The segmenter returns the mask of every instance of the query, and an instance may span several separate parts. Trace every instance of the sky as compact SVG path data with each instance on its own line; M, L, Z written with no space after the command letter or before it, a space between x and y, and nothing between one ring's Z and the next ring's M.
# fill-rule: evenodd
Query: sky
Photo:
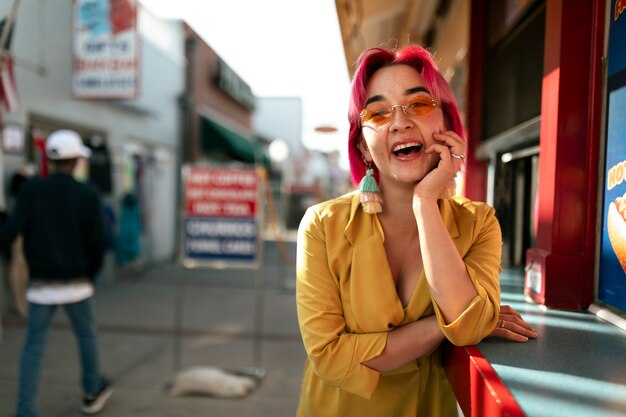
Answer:
M341 40L334 0L140 0L143 5L159 17L184 19L227 64L248 84L257 97L301 97L303 105L303 144L308 148L326 151L341 150L343 160L348 158L344 153L348 130L347 115L350 79ZM317 133L315 127L329 124L339 129L334 133Z

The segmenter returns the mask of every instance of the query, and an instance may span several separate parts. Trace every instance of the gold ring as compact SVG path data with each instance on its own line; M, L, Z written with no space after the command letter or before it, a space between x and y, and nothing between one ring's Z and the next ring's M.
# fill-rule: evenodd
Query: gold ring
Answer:
M453 158L462 160L465 159L465 155L463 154L458 154L450 153L451 157L453 157Z

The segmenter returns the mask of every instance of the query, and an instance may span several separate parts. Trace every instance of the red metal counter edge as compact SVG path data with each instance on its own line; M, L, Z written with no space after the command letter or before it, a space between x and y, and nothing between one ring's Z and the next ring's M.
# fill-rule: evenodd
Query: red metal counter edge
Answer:
M482 355L477 347L473 346L457 347L448 343L443 348L443 362L446 374L459 404L466 417L524 417L525 415L511 393L500 379L491 365Z

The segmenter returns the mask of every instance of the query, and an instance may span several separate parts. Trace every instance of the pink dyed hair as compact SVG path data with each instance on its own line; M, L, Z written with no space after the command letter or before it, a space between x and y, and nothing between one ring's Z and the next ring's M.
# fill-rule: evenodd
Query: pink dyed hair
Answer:
M430 52L426 49L416 44L395 50L379 48L369 48L362 52L357 61L355 73L352 83L348 116L350 125L348 146L351 177L353 184L357 187L366 170L358 144L361 139L361 127L359 115L363 108L366 100L366 91L368 83L375 72L382 68L394 65L403 64L415 68L420 74L421 80L432 96L440 101L447 128L464 137L464 132L455 98L451 88L440 72Z

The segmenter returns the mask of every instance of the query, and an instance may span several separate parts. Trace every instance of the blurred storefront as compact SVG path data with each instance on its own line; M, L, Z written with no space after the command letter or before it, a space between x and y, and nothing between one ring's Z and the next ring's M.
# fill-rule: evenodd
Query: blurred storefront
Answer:
M34 165L36 175L48 175L44 150L47 136L55 130L65 128L78 131L94 156L75 173L78 179L95 185L102 194L109 235L110 250L101 279L112 280L146 265L173 258L175 245L175 212L176 178L179 156L180 118L178 98L184 89L184 64L183 35L179 25L154 17L135 0L108 2L81 0L69 2L22 1L15 17L10 49L16 90L19 104L2 108L2 184L7 185L23 165ZM127 204L131 199L135 202L136 224L131 235L125 227ZM0 11L9 11L12 1L0 1ZM10 197L3 210L10 211L14 198Z
M452 84L464 116L469 148L463 194L473 199L486 201L496 208L504 238L503 265L526 269L526 296L549 307L580 310L595 302L623 312L625 307L607 300L607 293L626 299L626 273L611 266L611 276L620 275L619 279L609 279L610 290L603 292L599 271L607 271L606 262L619 265L615 251L611 249L605 218L609 215L608 203L604 211L600 203L611 166L615 175L625 155L615 147L606 150L622 156L605 155L607 106L615 115L621 109L616 91L623 85L624 69L614 63L625 55L623 43L615 40L624 34L623 2L612 0L585 1L541 0L498 1L494 0L405 0L383 1L335 0L349 69L364 48L378 45L401 46L413 41L432 48L441 70ZM621 124L608 122L614 138L624 134ZM613 74L607 74L607 65L614 68ZM620 190L611 191L615 201ZM611 44L614 52L607 54Z

